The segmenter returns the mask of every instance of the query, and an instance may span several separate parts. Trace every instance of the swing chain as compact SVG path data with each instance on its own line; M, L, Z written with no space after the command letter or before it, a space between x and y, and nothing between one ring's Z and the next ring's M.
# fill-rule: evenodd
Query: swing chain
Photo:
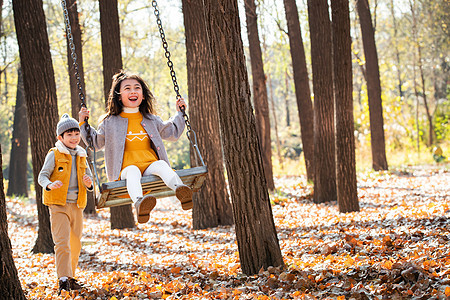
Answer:
M171 54L168 48L168 44L165 37L165 34L160 16L160 14L156 0L152 0L152 5L154 8L154 14L156 17L157 24L165 53L165 57L167 58L167 64L170 70L170 73L176 95L177 100L181 98L178 85L175 71L173 65L173 63L170 58ZM188 115L185 113L185 109L182 107L181 111L185 120L185 123L187 127L187 131L188 137L190 132L192 131Z
M71 51L71 57L73 62L73 66L75 71L74 74L77 81L77 85L79 92L79 97L81 101L81 105L82 107L86 107L85 101L85 97L83 91L81 83L77 61L77 55L76 55L72 32L70 24L69 13L67 8L67 4L65 0L61 0L61 2L63 9L66 32L69 43L69 47Z
M85 101L85 98L81 82L77 60L77 57L74 44L71 26L70 24L69 13L67 6L66 0L61 0L61 4L63 9L64 19L68 41L69 43L69 47L71 51L71 57L73 62L74 72L75 78L76 78L80 101L81 101L81 107L87 108ZM90 148L93 148L93 144L92 137L90 133L90 127L87 118L85 126L87 133L87 140Z
M69 43L69 47L71 52L71 56L73 63L74 71L74 75L76 79L79 93L79 97L81 102L81 107L87 108L85 101L85 97L82 86L79 71L77 60L77 56L75 50L75 45L73 39L72 31L69 16L69 12L67 6L66 0L61 0L61 3L63 10L65 26L67 37ZM87 117L84 125L87 133L86 140L87 138L88 145L86 149L91 149L93 153L93 160L91 160L91 165L93 166L97 184L101 192L101 188L100 186L95 164L96 158L96 150L94 146L92 137L91 133L91 129Z

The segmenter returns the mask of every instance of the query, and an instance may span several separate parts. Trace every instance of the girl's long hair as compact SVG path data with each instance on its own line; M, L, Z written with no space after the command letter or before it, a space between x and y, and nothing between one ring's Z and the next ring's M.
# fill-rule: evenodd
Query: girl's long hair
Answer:
M139 107L139 110L143 116L150 114L156 114L153 106L154 98L147 84L139 75L135 74L130 74L122 70L113 76L112 84L108 98L107 111L105 118L112 115L119 115L123 110L123 104L120 100L120 90L121 82L126 79L134 79L138 81L141 85L143 94L143 98L142 102Z

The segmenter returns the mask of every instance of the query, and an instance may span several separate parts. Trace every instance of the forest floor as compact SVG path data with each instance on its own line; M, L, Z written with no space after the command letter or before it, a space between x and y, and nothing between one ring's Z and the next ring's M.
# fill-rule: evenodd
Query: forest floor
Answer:
M234 226L223 226L206 230L192 230L191 211L183 211L177 201L161 199L151 214L150 221L131 230L110 230L109 210L99 210L97 215L85 217L83 246L76 278L85 286L80 292L63 293L58 298L54 259L51 254L32 254L31 250L37 237L37 211L32 199L7 199L8 228L15 262L25 295L30 299L291 299L450 299L450 173L449 164L440 166L412 167L386 172L358 173L358 192L360 212L340 214L336 202L317 205L312 202L312 188L303 177L276 178L277 193L271 195L273 214L283 258L287 267L262 270L257 275L247 276L241 273Z

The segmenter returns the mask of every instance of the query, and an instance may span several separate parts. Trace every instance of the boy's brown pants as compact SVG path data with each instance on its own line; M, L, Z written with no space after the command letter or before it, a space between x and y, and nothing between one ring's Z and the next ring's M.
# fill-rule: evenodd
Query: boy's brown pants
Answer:
M54 243L56 271L58 278L65 277L74 277L81 249L81 241L83 225L83 209L78 208L77 203L68 203L64 206L58 205L49 205L50 211L51 230Z

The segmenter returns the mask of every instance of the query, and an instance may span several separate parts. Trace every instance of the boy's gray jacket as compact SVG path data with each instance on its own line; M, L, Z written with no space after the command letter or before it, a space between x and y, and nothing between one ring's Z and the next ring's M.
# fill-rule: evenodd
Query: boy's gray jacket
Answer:
M119 115L112 115L105 118L99 125L96 131L91 125L90 130L94 146L98 151L105 147L105 164L108 181L114 181L118 179L122 168L126 136L128 125L128 119L124 118ZM163 121L159 116L148 114L143 117L141 124L147 133L151 142L151 146L160 160L164 160L170 165L168 158L162 139L171 141L175 141L182 135L185 125L182 113L179 112L167 121ZM80 128L82 139L88 145L86 137L87 133L84 123Z

